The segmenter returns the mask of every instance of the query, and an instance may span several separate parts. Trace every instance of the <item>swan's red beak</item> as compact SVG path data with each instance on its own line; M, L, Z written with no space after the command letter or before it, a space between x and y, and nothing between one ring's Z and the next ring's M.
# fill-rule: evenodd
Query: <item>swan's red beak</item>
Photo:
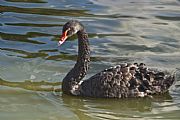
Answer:
M62 35L58 43L59 46L63 44L68 37L67 34L68 30L66 30Z

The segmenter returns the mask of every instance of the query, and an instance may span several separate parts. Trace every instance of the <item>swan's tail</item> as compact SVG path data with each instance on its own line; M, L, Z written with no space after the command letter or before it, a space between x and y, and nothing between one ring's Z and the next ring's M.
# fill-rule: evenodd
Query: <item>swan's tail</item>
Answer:
M167 92L172 85L176 82L176 74L177 70L173 71L169 76L168 74L164 81L163 87L163 91L166 92Z

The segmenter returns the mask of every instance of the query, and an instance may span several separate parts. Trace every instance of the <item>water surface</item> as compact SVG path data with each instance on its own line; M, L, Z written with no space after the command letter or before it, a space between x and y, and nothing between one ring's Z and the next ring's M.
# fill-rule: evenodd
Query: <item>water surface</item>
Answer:
M150 0L115 0L111 1L107 0L77 0L73 1L67 0L1 0L0 3L0 90L0 119L15 120L106 120L116 120L123 119L127 120L162 119L180 119L180 86L180 33L180 2L177 0L158 0L154 1ZM89 39L91 47L91 66L87 76L88 77L108 67L124 62L144 62L149 66L158 67L164 70L170 69L170 71L177 70L177 82L170 90L169 94L161 96L156 96L152 99L147 98L143 99L127 99L123 100L84 98L62 95L60 88L62 79L75 63L77 54L77 38L75 35L59 48L57 42L61 34L61 30L64 23L72 19L80 20L85 26L89 34Z

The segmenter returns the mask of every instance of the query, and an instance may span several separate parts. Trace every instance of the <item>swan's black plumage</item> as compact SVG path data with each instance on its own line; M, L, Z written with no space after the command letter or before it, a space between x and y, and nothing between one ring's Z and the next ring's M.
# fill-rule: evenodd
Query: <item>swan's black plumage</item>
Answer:
M116 98L139 97L144 97L150 95L157 94L161 94L167 92L169 88L173 83L175 78L174 75L171 74L167 72L164 72L147 68L145 64L143 63L138 64L136 63L132 64L128 64L126 63L112 67L108 69L106 69L95 75L86 80L81 81L86 74L89 67L90 57L90 51L88 39L88 36L85 30L83 25L79 22L74 20L72 20L68 22L63 26L63 32L62 30L63 35L59 43L61 44L65 41L65 37L69 37L77 33L78 39L78 56L77 61L75 65L70 72L66 75L64 79L63 78L62 89L63 93L68 94L80 96L96 97L107 98Z

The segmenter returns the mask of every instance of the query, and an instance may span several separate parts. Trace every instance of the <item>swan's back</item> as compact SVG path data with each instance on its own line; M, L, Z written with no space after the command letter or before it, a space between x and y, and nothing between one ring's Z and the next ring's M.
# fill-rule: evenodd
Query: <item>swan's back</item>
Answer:
M174 80L174 75L169 74L171 73L159 71L155 69L148 69L142 62L140 65L134 64L124 64L115 66L105 70L93 76L88 79L83 81L79 88L79 95L84 96L94 97L117 98L138 97L143 97L154 94L159 94L167 92L170 86L173 84Z

